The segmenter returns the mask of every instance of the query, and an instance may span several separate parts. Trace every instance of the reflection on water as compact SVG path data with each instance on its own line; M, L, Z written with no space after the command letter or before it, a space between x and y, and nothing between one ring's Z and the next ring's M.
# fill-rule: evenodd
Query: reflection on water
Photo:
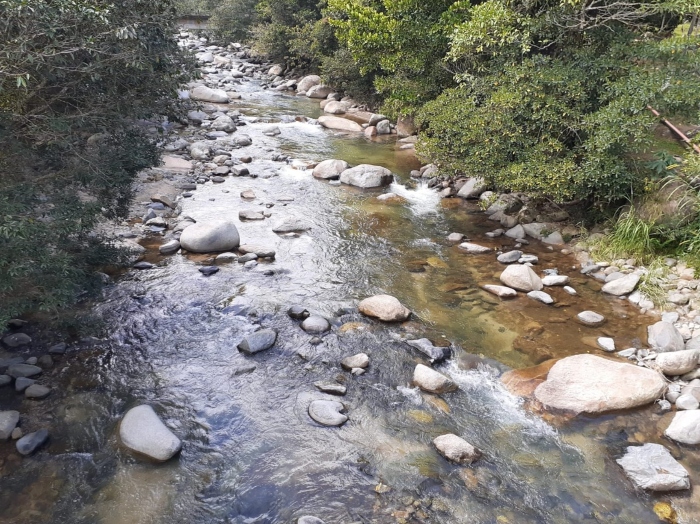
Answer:
M467 256L444 239L453 230L497 249L506 240L484 240L482 233L493 227L474 206L452 200L449 208L428 188L406 189L401 183L418 164L410 153L397 151L394 144L326 131L312 124L288 121L296 115L319 116L315 101L259 91L254 82L243 86L242 113L260 120L240 129L253 137L254 145L234 153L255 158L249 169L260 178L229 178L222 184L201 186L184 204L184 213L198 220L223 216L236 218L240 209L270 209L271 219L238 223L242 240L275 247L277 258L250 271L233 262L208 279L196 270L208 257L159 256L157 269L128 273L95 309L108 326L107 338L95 346L82 348L64 360L54 375L59 393L43 402L36 417L51 423L53 440L48 452L19 461L2 442L0 507L11 523L289 523L302 514L315 514L330 523L365 522L485 523L656 522L651 502L631 490L612 460L626 443L656 438L658 416L648 412L553 427L529 412L498 383L499 371L590 350L581 339L599 333L570 321L580 310L595 309L611 319L602 331L623 346L642 334L646 322L624 303L601 296L595 285L569 268L574 261L534 243L525 250L540 257L539 269L555 267L571 277L579 298L552 289L557 307L548 307L523 297L505 303L482 291L479 284L496 282L501 269L492 256ZM180 458L160 466L138 462L119 448L115 433L123 411L140 402L151 403L185 444ZM389 189L406 199L400 206L375 199L382 191L362 191L314 180L310 173L270 159L280 148L295 159L318 161L328 158L385 165L400 177ZM440 369L459 383L460 391L440 398L418 392L410 383L413 367L424 359L401 340L423 336L455 345L455 358ZM305 413L310 401L327 397L312 386L321 379L346 383L349 420L342 428L321 428ZM392 293L415 312L415 319L400 326L380 325L349 311L363 297L380 292ZM430 441L444 432L458 433L482 450L485 458L467 468L450 465L435 452ZM335 329L317 346L284 312L295 303L333 319ZM261 325L279 331L278 344L269 352L246 358L235 349L240 340ZM289 215L310 221L313 228L295 239L272 234L270 224ZM369 372L358 378L342 371L337 362L362 350L371 356ZM263 136L267 122L281 122L278 137ZM257 199L244 203L239 194L253 188ZM695 465L695 454L681 450L684 459Z

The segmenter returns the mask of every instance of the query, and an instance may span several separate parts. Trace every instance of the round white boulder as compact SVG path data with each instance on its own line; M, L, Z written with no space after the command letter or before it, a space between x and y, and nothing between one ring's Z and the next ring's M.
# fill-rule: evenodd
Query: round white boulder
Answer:
M167 461L180 451L182 446L180 439L173 434L163 423L150 405L142 405L130 409L121 421L119 433L122 444L131 450L139 454L144 455L154 460L162 462Z
M212 221L192 224L184 229L181 235L180 242L182 247L188 251L196 253L223 252L234 250L240 245L240 237L237 229L234 223L228 220L216 220Z

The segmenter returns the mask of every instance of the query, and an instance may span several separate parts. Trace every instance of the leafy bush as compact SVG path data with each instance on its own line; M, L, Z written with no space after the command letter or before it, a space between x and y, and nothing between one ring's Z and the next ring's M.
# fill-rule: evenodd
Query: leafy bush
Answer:
M97 0L0 0L0 31L4 36L0 50L0 179L0 326L10 317L32 309L55 311L73 301L86 290L94 289L99 280L95 272L102 265L120 260L120 252L93 231L103 216L124 216L131 197L131 184L137 172L158 162L157 146L134 124L139 120L179 114L176 89L190 78L192 63L183 55L172 36L176 31L173 4L168 0L125 0L117 4Z

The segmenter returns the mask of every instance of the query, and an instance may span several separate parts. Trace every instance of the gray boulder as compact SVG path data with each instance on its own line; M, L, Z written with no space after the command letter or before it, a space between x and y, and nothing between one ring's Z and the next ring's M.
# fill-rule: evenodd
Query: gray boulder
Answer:
M674 325L663 321L660 321L648 327L648 342L650 346L660 353L679 351L685 349L685 342L681 334Z
M641 446L632 446L628 447L625 455L616 461L637 488L655 491L672 491L690 489L689 475L685 468L675 460L667 448L658 444L648 443Z
M229 103L229 97L225 91L218 89L212 89L206 86L198 86L190 91L190 97L194 100L213 103Z
M327 96L333 92L333 90L331 87L323 85L317 85L312 87L306 91L306 95L308 98L319 99L326 99Z
M25 397L29 399L40 400L46 398L50 394L51 390L50 388L39 384L31 384L25 391Z
M478 199L482 193L486 190L486 185L482 178L474 177L476 178L469 178L466 183L462 186L456 196L466 199Z
M315 86L320 84L321 78L317 75L308 75L300 80L297 84L297 92L301 93L305 93Z
M602 325L606 320L604 316L598 313L591 311L587 310L577 314L576 319L581 323L587 326L596 327Z
M542 281L538 275L528 266L522 265L510 265L502 272L499 278L504 285L517 290L526 292L535 291L541 291L543 287Z
M304 231L308 230L312 227L310 223L302 219L293 217L288 217L279 221L272 229L273 232L280 233L286 233L291 232Z
M277 337L276 331L268 328L269 329L262 329L246 337L238 346L239 351L248 354L254 354L269 349L275 344Z
M441 455L450 461L462 465L466 465L470 464L479 458L481 454L477 449L465 440L458 436L453 434L446 434L438 437L433 440L433 444Z
M189 149L190 155L193 159L198 160L206 160L210 155L210 149L209 145L205 142L195 142L189 145Z
M173 239L160 246L159 245L159 250L160 254L164 255L168 255L176 253L181 247L180 241Z
M302 329L308 333L317 334L323 333L330 330L331 327L329 322L324 318L320 316L316 315L312 315L307 318L303 321L301 325Z
M140 405L129 410L122 419L119 430L119 436L122 443L125 447L134 452L160 462L167 461L180 451L182 446L181 440L170 431L161 420L150 405Z
M347 371L351 371L354 369L364 369L368 367L370 362L370 359L368 355L364 353L359 353L349 357L344 358L341 362L341 367Z
M454 382L444 375L422 364L418 364L414 370L413 379L413 383L421 389L428 392L433 393L440 394L457 390L458 388Z
M231 133L237 130L235 123L232 118L226 115L223 115L216 118L211 124L210 129L218 131L223 131L227 133Z
M513 250L499 255L498 254L497 261L503 264L509 264L516 263L523 255L522 251L517 250Z
M361 125L354 121L341 117L324 115L318 118L318 123L325 128L334 130L358 133L362 133L363 129Z
M394 177L391 171L380 166L365 164L360 165L346 170L341 173L340 178L341 183L351 185L362 188L369 188L380 187L389 185L393 182Z
M678 442L689 445L695 445L700 444L700 410L685 411L677 412L669 426L663 434L667 437Z
M9 347L14 348L19 347L30 344L32 340L27 334L23 333L15 333L6 336L2 339L3 343Z
M392 130L390 120L389 122L388 118L377 123L375 127L378 135L386 135L391 134Z
M7 375L15 378L24 377L31 377L40 374L43 370L39 367L34 365L26 364L14 364L9 367L7 371Z
M314 169L312 173L315 178L330 180L338 179L343 171L349 169L349 164L341 160L331 159L320 162Z
M387 322L394 322L403 321L409 318L411 314L410 310L401 304L399 300L392 296L388 295L377 295L365 299L360 302L358 306L359 311L363 314Z
M238 231L234 223L229 220L215 220L207 222L201 222L190 225L183 230L180 238L180 242L183 248L191 252L199 253L220 252L231 251L239 246L240 240Z
M640 275L633 273L611 281L605 284L602 289L602 292L616 296L626 295L634 291L640 280Z
M655 362L658 369L665 375L674 376L682 375L695 369L698 363L699 351L692 350L682 350L659 354Z

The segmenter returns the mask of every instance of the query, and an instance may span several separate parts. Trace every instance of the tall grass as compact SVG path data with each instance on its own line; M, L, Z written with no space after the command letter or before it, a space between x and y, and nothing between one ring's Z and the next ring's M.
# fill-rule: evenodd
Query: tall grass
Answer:
M653 237L654 229L654 223L645 220L639 216L634 207L630 206L627 210L620 213L612 226L612 231L602 239L594 243L591 247L592 251L598 256L608 260L627 258L635 258L638 262L646 263L652 260L659 246L659 241Z

